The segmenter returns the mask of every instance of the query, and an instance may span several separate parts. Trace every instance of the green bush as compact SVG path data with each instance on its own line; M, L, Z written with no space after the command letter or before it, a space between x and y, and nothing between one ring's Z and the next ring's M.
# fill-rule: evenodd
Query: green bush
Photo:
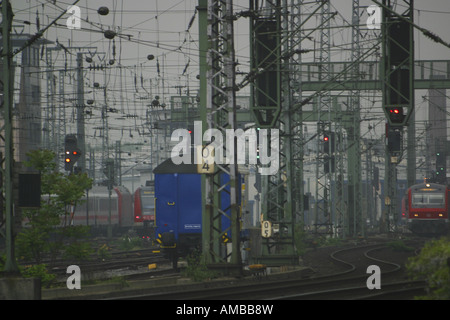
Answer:
M440 239L427 242L418 255L409 259L406 265L407 271L411 278L416 279L424 279L428 283L429 291L427 296L416 297L419 299L450 300L450 268L448 264L450 257L450 240L447 238L442 238Z
M46 258L50 257L53 262L61 252L68 257L80 259L89 255L90 251L87 244L82 242L89 236L89 228L71 225L72 207L76 207L80 204L85 191L92 186L92 180L85 173L66 175L56 171L55 154L49 150L34 150L27 153L29 161L25 161L24 165L40 172L41 176L41 185L42 195L40 208L23 210L23 217L26 221L25 228L21 229L16 238L16 249L19 257L28 260L33 260L38 266Z
M217 277L217 273L208 269L202 258L201 254L197 252L194 252L187 256L187 265L183 272L183 276L191 278L194 282L199 282L211 279Z
M65 250L63 255L65 259L70 259L68 260L74 259L78 261L89 260L91 254L95 252L92 248L90 243L86 242L74 242L65 247Z
M35 264L37 265L25 266L22 270L22 276L26 278L40 278L41 280L41 285L44 287L49 287L51 283L55 280L56 276L56 275L49 273L48 272L46 264Z
M142 248L142 239L136 236L137 237L131 237L127 235L126 235L119 241L118 245L120 249L121 250L125 251L129 251L135 249Z

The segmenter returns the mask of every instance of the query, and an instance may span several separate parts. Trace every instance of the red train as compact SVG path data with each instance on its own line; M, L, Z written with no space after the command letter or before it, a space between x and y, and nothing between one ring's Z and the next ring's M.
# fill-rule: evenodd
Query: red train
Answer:
M134 228L138 234L145 238L153 238L151 229L154 223L154 187L139 187L135 192L133 196L126 187L118 186L113 188L111 195L111 224L115 230L122 232L126 232ZM83 200L88 200L83 202L75 209L75 213L72 216L72 224L77 225L89 225L95 228L109 225L109 192L107 188L103 186L94 186Z
M127 233L131 230L135 231L137 235L145 239L154 239L154 196L153 187L141 187L137 189L133 195L126 187L120 186L115 186L111 192L111 197L106 186L93 186L86 194L77 205L70 208L71 214L61 218L61 226L72 225L82 225L91 227L91 231L95 234L105 234L111 219L111 224L114 234L120 234ZM22 223L24 227L28 227L29 219L23 219ZM133 205L133 198L136 202ZM44 199L48 197L44 195Z
M412 185L407 191L402 203L402 218L406 220L409 229L414 233L427 234L441 234L448 232L450 224L449 221L449 200L450 190L447 186L433 183L421 183L423 184Z
M109 218L110 206L111 208L111 224L115 228L124 229L129 228L134 226L134 222L132 214L133 202L132 196L127 188L119 186L113 188L110 198L107 187L101 186L94 186L83 199L84 201L75 210L75 212L72 217L72 224L77 225L104 226L109 225Z
M137 188L134 194L134 219L135 223L142 223L144 227L150 226L154 225L155 216L154 211L155 213L155 203L154 186L146 186Z

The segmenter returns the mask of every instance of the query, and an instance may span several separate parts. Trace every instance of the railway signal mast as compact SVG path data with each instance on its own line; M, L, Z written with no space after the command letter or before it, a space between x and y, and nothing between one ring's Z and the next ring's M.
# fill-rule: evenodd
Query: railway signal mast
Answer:
M299 115L292 111L294 103L294 88L298 89L298 78L296 78L294 58L296 52L300 52L300 39L291 29L300 31L300 11L299 4L290 6L286 0L267 1L263 0L251 0L250 5L251 66L252 74L252 98L251 109L258 127L266 129L275 128L279 130L279 139L269 139L271 146L279 151L279 170L274 174L261 176L262 191L261 196L262 201L261 208L264 223L269 222L273 228L273 236L262 238L261 253L255 260L259 263L270 265L294 264L298 262L294 244L295 220L296 198L303 194L299 187L298 171L294 171L294 159L295 149L300 154L300 139L294 140L294 131L298 127ZM295 160L295 165L301 162L300 158Z
M235 63L233 20L233 0L203 0L199 2L200 20L200 28L207 27L207 38L201 38L201 48L206 49L206 55L201 55L201 68L206 68L206 78L201 79L201 87L202 119L204 124L203 128L220 130L225 137L225 130L230 129L236 130L236 104ZM203 221L202 242L204 257L207 265L212 268L219 269L231 274L240 274L242 271L240 247L239 199L237 155L234 151L233 158L230 164L220 165L215 165L213 173L205 174L202 179L202 193L206 196L203 200ZM229 196L230 202L229 212L224 212L221 208L221 200L224 195ZM230 227L225 230L222 229L222 219L228 219ZM231 234L232 238L231 245L224 245L224 238ZM222 175L229 175L229 181L224 181ZM197 140L195 144L201 144Z
M1 4L1 9L2 19L1 23L2 33L2 50L0 56L2 67L1 83L2 85L2 98L0 101L1 114L3 118L3 124L0 130L0 138L4 141L5 151L4 157L0 152L0 180L1 178L0 187L1 192L0 197L4 197L1 202L4 203L4 207L0 209L0 225L3 225L3 213L5 213L5 230L0 230L0 235L5 236L6 242L6 252L5 271L9 273L18 273L19 269L15 260L14 241L13 230L14 226L13 221L13 170L14 164L13 139L12 120L13 90L11 78L13 73L11 34L13 15L12 9L10 1L4 0Z
M398 209L396 203L397 196L396 192L397 186L397 166L403 154L402 146L404 127L408 127L408 185L415 184L415 165L414 142L414 65L413 0L404 1L407 7L396 7L405 10L399 13L394 11L394 0L383 0L382 5L382 62L381 66L382 96L383 109L387 118L386 129L387 148L386 149L385 176L386 192L385 203L387 210L387 231L395 231Z

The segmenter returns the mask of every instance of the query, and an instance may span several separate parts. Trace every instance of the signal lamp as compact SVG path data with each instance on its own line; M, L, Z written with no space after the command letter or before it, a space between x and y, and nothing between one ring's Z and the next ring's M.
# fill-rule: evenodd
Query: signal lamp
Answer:
M65 166L65 170L68 171L72 172L74 164L77 162L81 155L81 150L78 148L77 143L77 139L75 135L66 135L65 140L65 155L64 160Z
M390 125L391 124L403 124L405 117L403 107L393 106L388 106L390 107L385 107L387 117L388 117Z
M330 131L326 132L325 131L323 138L323 149L325 153L329 154L334 152L335 150L334 151L335 146L334 145L335 137L335 133Z

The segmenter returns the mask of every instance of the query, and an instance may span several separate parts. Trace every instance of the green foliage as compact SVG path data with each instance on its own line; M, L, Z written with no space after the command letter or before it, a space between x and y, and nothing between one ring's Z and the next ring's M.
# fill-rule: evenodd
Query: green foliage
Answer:
M28 260L33 260L39 264L45 254L50 254L54 258L61 251L66 251L65 256L79 259L87 256L92 251L86 243L82 243L82 239L86 238L88 234L88 229L71 226L71 207L78 205L86 190L91 187L93 181L84 174L72 174L67 176L55 171L56 165L54 161L56 155L50 150L36 150L28 153L29 161L25 162L26 166L39 170L41 174L41 185L42 195L40 208L32 210L23 210L26 227L22 229L16 238L16 244L18 256Z
M387 246L391 248L395 251L402 252L411 252L415 250L413 247L410 247L405 244L402 240L398 240L396 241L392 241L387 243Z
M124 251L130 251L130 250L142 248L142 239L136 236L137 237L131 237L127 235L126 235L122 237L118 244L120 249Z
M187 256L187 267L183 271L183 276L191 278L194 282L199 282L211 279L217 277L217 273L208 269L201 254L196 251L191 253L191 254Z
M54 161L55 155L52 151L44 149L35 150L27 153L28 161L24 161L24 165L28 167L34 167L35 170L37 170L43 174L47 174L53 172L56 168L56 164Z
M103 244L99 249L98 247L97 253L98 257L102 260L110 259L112 257L111 250L111 249L107 244Z
M64 258L69 259L74 259L78 261L89 260L91 254L95 252L94 251L90 243L86 242L82 242L76 241L65 247L64 256L63 254Z
M64 246L64 252L63 257L67 259L74 259L78 261L89 260L92 253L94 253L94 250L89 242L84 241L89 235L90 228L86 226L72 226L64 229L64 239L68 244Z
M88 178L86 174L72 174L68 176L63 176L63 178L56 181L55 187L58 189L55 191L57 198L58 202L67 206L71 204L77 204L84 195L86 190L92 186L92 179Z
M23 210L23 216L28 222L27 227L21 230L16 239L16 246L18 255L28 260L33 260L40 264L42 258L42 254L49 251L50 247L49 239L56 226L60 224L59 213L61 209L49 203L43 202L41 204L41 208L34 210Z
M429 295L420 297L418 299L448 300L450 299L450 268L448 265L448 259L450 259L450 239L444 237L440 239L427 242L418 255L409 259L406 266L408 274L414 279L425 279L429 287Z
M38 265L33 265L24 267L21 272L22 275L27 278L40 278L42 286L47 287L55 280L56 276L53 274L48 273L47 266L44 264L36 264Z

